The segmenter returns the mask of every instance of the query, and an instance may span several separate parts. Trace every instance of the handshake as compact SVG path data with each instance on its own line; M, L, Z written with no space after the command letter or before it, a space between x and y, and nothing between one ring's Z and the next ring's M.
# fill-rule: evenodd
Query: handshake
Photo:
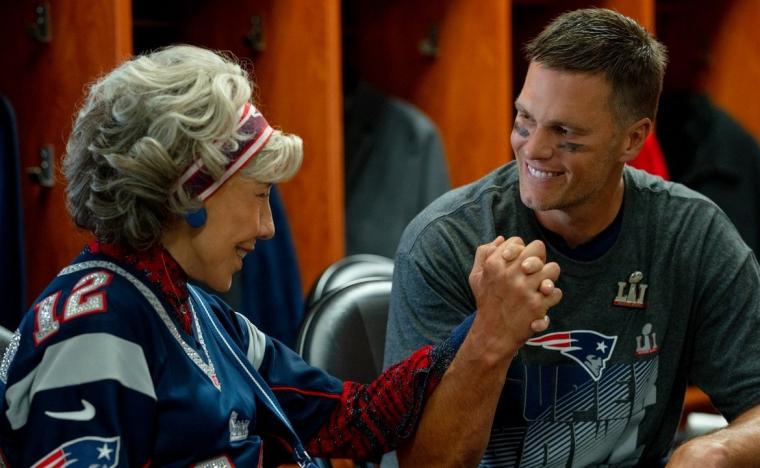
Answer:
M507 348L503 351L514 354L533 334L546 330L549 325L548 310L562 299L562 291L554 285L559 276L560 268L556 262L546 262L546 250L543 242L537 240L526 245L520 237L512 237L506 240L500 235L493 242L481 246L477 249L473 266L469 278L469 283L475 298L477 307L476 322L481 320L482 330L488 330L487 336L496 338L496 342Z

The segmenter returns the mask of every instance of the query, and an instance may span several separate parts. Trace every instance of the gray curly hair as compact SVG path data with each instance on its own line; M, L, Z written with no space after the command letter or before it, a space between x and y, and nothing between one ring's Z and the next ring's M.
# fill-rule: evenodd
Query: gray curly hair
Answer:
M234 58L194 46L173 46L127 61L92 84L74 123L63 162L63 173L68 183L66 191L68 208L76 225L93 233L99 241L124 244L138 249L145 249L158 243L166 223L201 205L178 182L182 173L197 159L202 160L205 170L216 180L223 174L227 158L224 153L236 149L245 136L236 132L240 108L251 99L253 85L247 73ZM262 151L241 170L242 175L264 183L277 183L292 178L299 168L304 157L300 137L275 130Z

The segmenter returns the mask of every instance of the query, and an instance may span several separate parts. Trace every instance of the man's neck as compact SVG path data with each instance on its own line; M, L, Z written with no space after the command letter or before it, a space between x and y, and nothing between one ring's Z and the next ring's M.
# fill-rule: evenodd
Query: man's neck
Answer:
M541 226L562 237L570 248L574 248L589 241L595 237L611 224L621 209L624 192L624 183L621 176L619 183L614 188L609 195L601 194L596 194L594 202L587 202L581 205L564 209L541 211L535 211L535 215Z

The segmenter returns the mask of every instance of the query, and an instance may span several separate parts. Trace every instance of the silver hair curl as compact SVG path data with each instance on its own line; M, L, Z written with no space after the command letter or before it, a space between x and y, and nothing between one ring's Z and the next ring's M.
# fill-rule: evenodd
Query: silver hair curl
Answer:
M75 224L92 232L99 241L124 244L141 250L157 243L167 222L197 207L201 204L177 184L182 173L197 159L202 160L206 171L215 179L222 175L227 159L224 152L234 150L246 136L235 132L239 109L252 98L252 83L246 71L231 57L193 46L172 46L125 62L92 84L74 123L63 162L63 170L67 183L67 205ZM303 156L302 143L299 137L275 130L264 149L241 171L243 175L265 183L277 183L291 178L299 169Z

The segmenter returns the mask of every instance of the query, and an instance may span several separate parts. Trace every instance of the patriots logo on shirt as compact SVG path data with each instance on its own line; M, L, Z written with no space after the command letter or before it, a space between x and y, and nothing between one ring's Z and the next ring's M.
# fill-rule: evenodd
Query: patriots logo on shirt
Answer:
M556 350L580 364L592 378L594 381L598 381L607 362L611 356L617 340L617 336L610 337L594 331L586 330L576 330L552 333L528 340L526 344L532 346L540 346L545 349Z
M72 440L64 443L34 464L32 468L62 467L67 466L100 468L117 466L119 458L120 437L105 438L101 437L90 436Z

